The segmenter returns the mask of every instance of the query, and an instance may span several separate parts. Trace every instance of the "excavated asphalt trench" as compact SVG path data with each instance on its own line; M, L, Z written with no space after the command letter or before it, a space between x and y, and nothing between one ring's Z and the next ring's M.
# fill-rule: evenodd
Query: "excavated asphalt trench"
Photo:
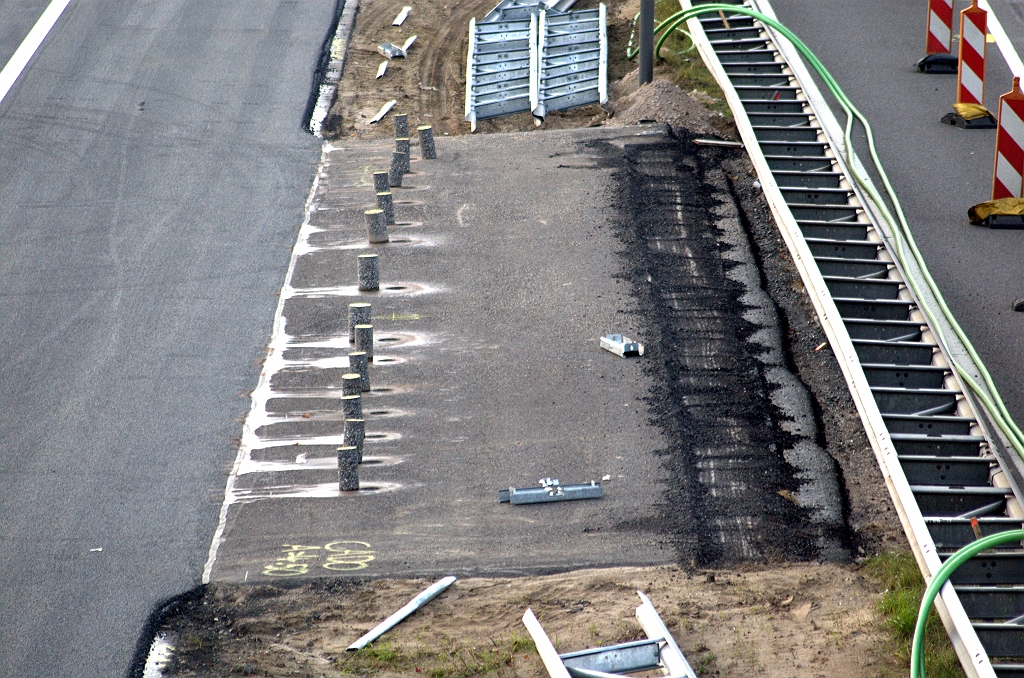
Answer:
M648 401L654 420L672 443L662 454L675 482L667 497L671 509L664 513L665 529L673 535L682 562L702 567L748 560L803 559L848 560L850 539L843 514L843 489L836 464L820 446L820 428L809 392L794 374L785 353L777 309L762 285L763 274L753 258L745 226L720 168L721 156L731 152L699 147L686 138L617 148L600 141L590 144L591 151L603 149L608 162L619 166L616 233L624 246L623 277L630 282L640 304L648 350L645 366L657 386Z

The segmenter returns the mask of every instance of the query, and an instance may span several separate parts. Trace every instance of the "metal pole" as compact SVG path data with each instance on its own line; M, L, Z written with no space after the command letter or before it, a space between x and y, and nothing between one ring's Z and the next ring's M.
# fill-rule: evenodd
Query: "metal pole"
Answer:
M414 612L435 598L457 579L453 576L447 576L432 585L418 595L412 600L377 626L348 647L347 651L355 651L361 649L385 633Z
M639 86L653 81L654 33L654 0L640 0L639 38Z

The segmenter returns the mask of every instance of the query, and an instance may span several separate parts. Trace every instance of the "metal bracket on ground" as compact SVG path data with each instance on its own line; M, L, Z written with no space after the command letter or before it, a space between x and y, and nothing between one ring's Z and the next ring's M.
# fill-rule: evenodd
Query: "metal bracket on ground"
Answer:
M520 488L511 488L499 491L499 503L510 503L515 505L603 498L603 487L595 481L586 484L566 485L561 485L558 479L545 478L539 481L540 487Z
M635 342L631 339L620 334L609 334L600 338L600 347L621 357L634 356L644 356L644 347L642 343Z
M660 669L670 678L696 678L696 675L647 596L643 592L637 591L643 603L636 609L636 616L648 639L574 652L559 655L530 608L524 613L523 621L535 643L544 664L551 678L610 678L626 674Z

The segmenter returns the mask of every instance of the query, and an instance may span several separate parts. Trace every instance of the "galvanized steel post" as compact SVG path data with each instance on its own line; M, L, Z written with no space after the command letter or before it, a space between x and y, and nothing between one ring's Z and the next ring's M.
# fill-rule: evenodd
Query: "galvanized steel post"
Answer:
M653 81L654 35L654 0L640 0L639 36L639 85L643 85Z

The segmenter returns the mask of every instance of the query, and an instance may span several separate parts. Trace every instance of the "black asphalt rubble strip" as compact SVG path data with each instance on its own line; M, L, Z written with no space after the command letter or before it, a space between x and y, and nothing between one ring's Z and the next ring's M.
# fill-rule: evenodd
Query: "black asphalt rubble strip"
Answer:
M534 574L583 568L669 564L706 567L745 561L847 560L860 543L846 526L850 511L842 476L854 467L876 494L885 490L855 418L822 417L817 397L826 383L829 400L852 409L837 367L817 372L814 396L793 376L794 357L787 343L794 326L817 342L806 301L775 308L756 260L766 243L747 241L749 195L733 203L736 150L701 148L662 125L438 138L438 161L417 161L394 194L398 224L390 228L392 243L371 247L366 241L362 210L374 207L371 172L387 168L391 143L338 141L327 154L312 206L310 246L297 260L292 285L301 293L284 303L285 330L293 342L320 343L319 347L289 350L310 364L277 372L267 409L282 418L256 431L278 442L251 451L253 461L307 462L284 471L245 473L235 489L261 491L266 498L231 505L211 580L221 583L281 583L315 577L489 576ZM367 490L321 497L282 497L288 487L336 483L335 444L312 445L312 436L341 435L340 378L346 368L314 364L347 355L347 304L370 300L377 341L371 375L374 390L363 399L368 439L360 477ZM604 499L528 506L498 504L499 489L529 486L545 476L576 483L606 478ZM356 254L372 251L380 255L381 293L356 293ZM621 359L597 347L601 334L622 333L647 345L644 358ZM865 522L866 531L892 532L893 515L884 508Z

